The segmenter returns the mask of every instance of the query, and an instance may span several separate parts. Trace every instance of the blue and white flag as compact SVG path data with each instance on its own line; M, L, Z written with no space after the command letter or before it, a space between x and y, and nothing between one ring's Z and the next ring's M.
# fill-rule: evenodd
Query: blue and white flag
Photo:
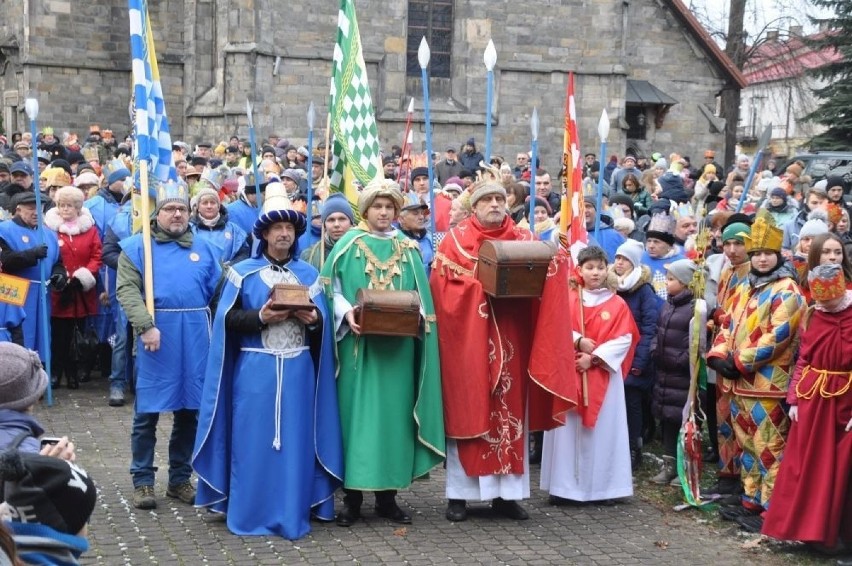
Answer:
M128 0L129 6L130 34L133 82L133 103L135 140L134 153L134 165L138 165L138 161L145 159L148 163L150 183L154 186L159 182L178 179L172 156L172 145L150 23L147 0Z

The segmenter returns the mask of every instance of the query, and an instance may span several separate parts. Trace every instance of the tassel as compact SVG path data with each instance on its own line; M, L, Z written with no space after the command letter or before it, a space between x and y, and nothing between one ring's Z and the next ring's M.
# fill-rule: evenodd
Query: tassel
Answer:
M361 253L360 248L356 246L355 258L361 258Z
M392 272L392 275L397 276L401 276L401 270L399 266L400 265L394 265Z

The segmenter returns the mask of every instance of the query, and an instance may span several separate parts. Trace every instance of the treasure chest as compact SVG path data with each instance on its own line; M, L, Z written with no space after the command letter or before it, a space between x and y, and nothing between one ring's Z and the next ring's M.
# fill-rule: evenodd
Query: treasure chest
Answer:
M479 250L479 259L477 269L477 277L487 294L496 298L528 298L541 296L549 264L557 249L552 243L540 241L510 241L488 240L483 242Z
M356 295L357 313L357 323L360 327L362 335L375 335L417 337L420 327L420 301L419 294L415 291L379 290L362 288L358 290Z
M303 285L278 283L274 285L270 291L271 310L312 310L316 306L311 302L308 287Z

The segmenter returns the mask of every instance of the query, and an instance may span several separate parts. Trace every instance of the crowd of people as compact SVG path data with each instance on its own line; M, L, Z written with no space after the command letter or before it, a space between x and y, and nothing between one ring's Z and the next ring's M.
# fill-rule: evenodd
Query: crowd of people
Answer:
M489 501L495 512L518 521L529 518L520 501L530 497L530 464L541 462L541 483L553 506L617 501L631 496L646 445L659 435L664 454L654 485L679 485L677 452L684 411L695 391L690 364L690 342L703 343L708 385L697 394L706 415L704 461L717 466L717 484L701 492L720 504L720 516L751 532L808 543L823 552L846 553L852 544L852 350L852 273L848 181L837 176L813 183L796 161L778 173L770 159L748 185L750 158L741 155L726 170L708 149L701 165L677 154L583 159L583 212L589 245L571 257L564 248L553 256L538 298L500 298L488 294L480 277L479 248L486 242L560 242L561 178L519 152L514 165L495 155L486 161L472 138L421 161L394 147L383 159L384 177L358 187L357 203L329 190L327 153L270 135L255 157L245 140L172 146L177 180L157 184L147 243L133 207L132 145L93 125L84 143L69 135L61 143L48 127L36 139L14 135L0 158L0 261L4 273L30 282L25 304L0 303L0 354L29 360L19 372L0 362L14 386L0 393L0 447L9 449L0 469L6 482L6 509L15 538L26 534L9 485L27 486L43 466L82 477L67 437L42 447L35 439L44 433L30 412L50 379L53 387L80 388L96 365L110 378L109 406L121 406L134 394L130 468L136 509L157 508L155 449L159 414L172 411L166 496L225 515L228 528L238 535L306 536L314 518L350 527L361 519L365 491L374 493L376 515L397 523L411 523L411 513L397 504L396 493L445 462L448 521L465 521L470 504ZM78 556L86 544L79 518L60 527L39 515L38 522L77 537L66 550ZM370 310L383 296L414 301ZM334 493L343 488L343 506L334 512ZM50 376L40 369L50 352ZM705 321L696 302L708 305Z

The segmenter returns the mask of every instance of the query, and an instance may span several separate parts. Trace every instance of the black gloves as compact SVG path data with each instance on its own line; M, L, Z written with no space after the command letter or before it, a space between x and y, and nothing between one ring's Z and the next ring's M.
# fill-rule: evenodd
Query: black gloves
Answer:
M34 261L36 261L47 257L48 249L47 245L42 244L29 249L25 253Z
M735 365L732 356L728 355L726 359L715 357L708 359L707 364L708 366L727 379L739 379L740 374Z
M62 291L66 287L68 280L66 276L62 274L53 274L49 279L48 284L58 291Z

